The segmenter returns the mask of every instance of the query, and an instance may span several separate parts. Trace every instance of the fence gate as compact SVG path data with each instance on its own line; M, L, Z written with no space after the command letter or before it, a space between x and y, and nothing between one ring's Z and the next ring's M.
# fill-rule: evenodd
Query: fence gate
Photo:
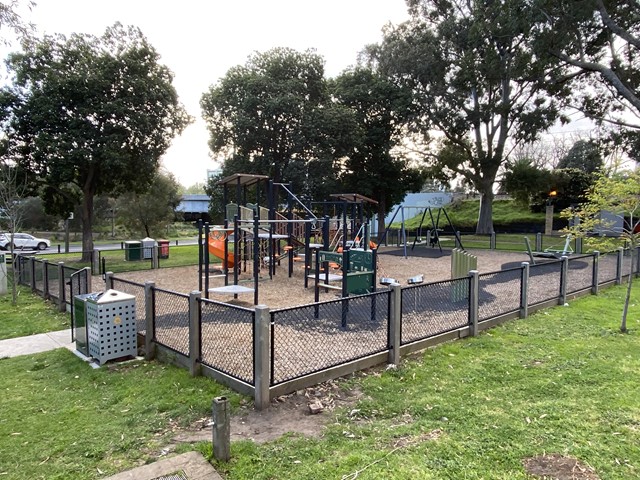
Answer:
M69 279L70 293L69 303L70 301L71 329L72 341L75 341L75 332L74 309L74 299L75 295L85 294L89 293L89 268L85 268L72 273Z

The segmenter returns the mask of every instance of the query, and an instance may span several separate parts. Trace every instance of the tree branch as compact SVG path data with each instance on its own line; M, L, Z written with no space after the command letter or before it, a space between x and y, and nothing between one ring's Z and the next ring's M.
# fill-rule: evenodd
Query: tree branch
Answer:
M623 97L638 111L640 111L640 98L637 97L634 92L627 87L615 73L614 71L598 63L574 59L563 53L559 52L553 52L557 57L569 64L585 70L598 73L615 88L618 93Z
M602 0L596 0L596 4L602 20L605 26L614 33L629 43L640 49L640 39L636 38L629 32L620 27L610 16L607 11L605 6Z

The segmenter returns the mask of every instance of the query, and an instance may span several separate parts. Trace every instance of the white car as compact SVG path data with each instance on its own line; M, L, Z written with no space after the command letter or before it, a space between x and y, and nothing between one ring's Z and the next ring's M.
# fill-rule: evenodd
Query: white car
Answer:
M13 240L14 248L19 249L29 248L41 250L44 250L50 247L50 241L47 239L38 238L26 233L15 233L13 236ZM6 250L10 250L11 238L11 233L2 233L0 236L0 246Z

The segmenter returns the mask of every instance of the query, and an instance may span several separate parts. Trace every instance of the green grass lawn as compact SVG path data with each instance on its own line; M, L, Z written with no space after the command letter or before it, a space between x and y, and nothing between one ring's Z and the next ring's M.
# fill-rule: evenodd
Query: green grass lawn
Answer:
M634 289L631 334L617 333L623 288L605 290L599 297L589 297L486 332L476 338L451 343L426 351L393 371L373 372L350 382L364 391L365 397L356 407L339 411L322 438L310 440L293 436L260 446L247 442L232 444L232 462L216 466L231 479L356 479L355 473L364 469L357 479L532 479L525 473L522 463L525 458L552 453L574 457L595 469L602 479L637 479L640 471L640 385L637 378L640 367L640 305L640 289ZM201 445L202 452L210 451L209 445Z
M9 286L9 294L0 297L0 340L5 339L65 329L70 326L69 314L57 312L57 307L50 303L44 302L42 298L32 294L29 288L23 287L18 288L18 301L15 307L11 305L11 290Z
M637 479L640 466L640 382L640 288L634 288L629 317L630 334L618 334L624 287L614 287L592 296L484 332L478 337L445 344L404 360L397 370L379 369L357 374L343 383L364 393L359 403L326 414L332 417L322 437L307 439L293 434L260 446L247 441L232 443L232 462L215 466L229 479L533 479L525 473L522 461L535 455L556 454L574 457L593 468L602 479ZM66 350L0 360L0 390L3 394L0 412L0 479L92 479L117 472L139 463L155 460L170 441L175 430L209 414L212 397L229 395L235 408L241 399L206 378L190 378L186 371L152 362L136 362L94 370ZM195 446L206 454L212 452L209 442Z
M511 200L497 200L493 202L493 221L494 225L507 225L513 223L532 223L544 225L545 219L545 213L535 213ZM461 228L475 228L478 218L480 204L479 200L464 200L445 207L453 225L456 229ZM413 217L405 220L405 228L410 229L418 228L422 219L422 213ZM441 228L449 228L447 220L443 213L438 223ZM424 219L423 226L431 225L430 216L427 214ZM399 228L401 224L396 217L396 221L392 224L393 228ZM437 215L437 210L433 209L434 219Z

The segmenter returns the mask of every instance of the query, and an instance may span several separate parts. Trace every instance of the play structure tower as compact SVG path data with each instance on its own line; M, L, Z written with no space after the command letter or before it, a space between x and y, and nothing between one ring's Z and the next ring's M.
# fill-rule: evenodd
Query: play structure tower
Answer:
M328 244L328 219L318 219L293 193L286 184L272 182L266 175L235 174L218 181L223 190L223 199L224 222L222 226L210 228L208 224L201 224L201 235L200 248L200 268L201 276L200 287L208 297L208 293L225 294L233 294L235 299L241 293L254 293L254 302L258 303L258 289L259 271L267 269L270 280L275 275L277 267L283 259L288 258L289 276L292 276L294 255L304 247L305 271L310 271L311 265L312 249L316 249ZM209 288L210 268L210 254L222 260L222 275L224 279L224 287ZM239 285L239 273L247 271L247 264L253 264L253 288ZM280 191L287 192L287 210L284 215L276 211L276 207L281 204L277 196ZM304 220L293 213L293 203L297 201L308 214ZM311 243L312 236L316 237L322 233L322 243ZM230 285L229 276L233 272L233 281ZM302 259L302 255L295 258Z
M335 231L331 235L333 239L329 249L325 248L316 252L315 274L305 276L305 287L307 287L309 278L314 278L315 300L319 302L319 290L324 289L333 289L341 291L341 296L346 297L351 293L358 294L374 292L376 288L376 267L377 263L376 250L377 245L371 242L369 234L369 221L370 215L365 216L365 206L377 206L377 201L359 194L350 193L330 195L335 200L321 203L325 209L329 206L340 208L341 218ZM341 270L341 275L330 274L331 265ZM330 285L333 280L342 283L339 287Z

